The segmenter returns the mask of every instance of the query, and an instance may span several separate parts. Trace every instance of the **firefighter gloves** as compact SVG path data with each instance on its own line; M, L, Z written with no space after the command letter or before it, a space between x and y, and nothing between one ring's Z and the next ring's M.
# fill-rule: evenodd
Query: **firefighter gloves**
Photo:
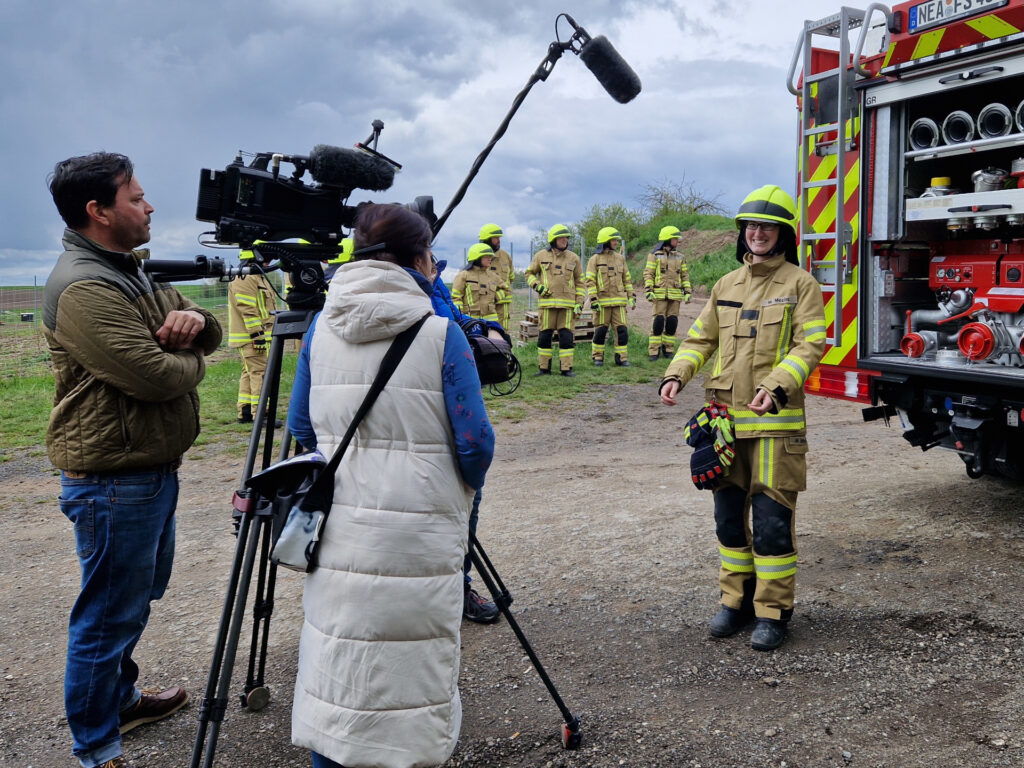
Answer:
M684 437L687 444L695 449L691 457L691 478L697 488L712 490L719 485L721 477L726 474L734 459L732 419L725 406L715 403L711 403L700 410L688 421L684 428Z
M535 290L541 298L543 298L551 295L551 293L547 286L541 283L537 283L534 287Z
M655 302L655 295L653 291L647 291L645 294L645 299L646 297L647 301L652 303Z

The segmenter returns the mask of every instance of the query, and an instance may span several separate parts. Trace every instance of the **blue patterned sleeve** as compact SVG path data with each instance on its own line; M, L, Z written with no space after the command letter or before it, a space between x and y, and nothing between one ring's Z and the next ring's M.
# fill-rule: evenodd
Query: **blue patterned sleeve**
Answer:
M485 408L479 378L471 349L463 331L449 319L442 366L443 392L449 419L453 429L457 459L462 477L467 484L477 490L483 486L486 473L493 459L495 436Z
M287 421L289 432L302 447L311 451L317 447L316 435L312 427L309 410L309 400L311 385L310 362L310 353L309 348L315 328L316 322L319 316L319 312L313 319L307 332L303 337L290 399Z

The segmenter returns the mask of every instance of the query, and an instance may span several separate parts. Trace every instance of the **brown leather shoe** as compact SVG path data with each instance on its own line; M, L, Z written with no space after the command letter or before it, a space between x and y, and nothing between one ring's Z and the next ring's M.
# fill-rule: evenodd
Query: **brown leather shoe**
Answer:
M136 704L120 713L120 733L123 734L141 725L163 719L185 706L189 699L187 692L178 685L164 690L143 690L141 698ZM114 768L120 768L115 764Z

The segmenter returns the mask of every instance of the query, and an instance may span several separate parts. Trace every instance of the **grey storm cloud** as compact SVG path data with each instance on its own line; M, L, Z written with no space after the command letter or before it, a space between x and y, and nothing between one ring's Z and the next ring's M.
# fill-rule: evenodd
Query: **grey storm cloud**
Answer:
M44 281L58 253L62 227L46 188L46 178L57 160L101 149L130 155L154 208L152 251L162 258L189 258L201 251L196 238L209 226L193 220L200 168L224 168L239 150L303 154L319 143L348 146L367 137L373 118L385 121L379 149L405 166L387 193L355 193L352 200L402 201L430 193L440 213L553 41L559 8L541 0L500 3L424 1L267 0L165 3L154 0L77 0L73 3L9 0L0 6L0 65L11 74L0 89L6 182L0 190L6 225L0 239L0 283ZM435 249L456 261L484 221L497 221L526 249L529 235L556 222L572 223L595 204L634 204L646 183L682 178L733 207L753 185L794 178L796 114L783 82L792 44L806 11L823 12L821 0L708 0L700 3L664 0L590 0L565 9L593 35L605 34L638 72L645 88L630 105L615 104L575 56L564 55L546 81L536 85L443 231ZM564 40L571 30L563 20L557 30Z

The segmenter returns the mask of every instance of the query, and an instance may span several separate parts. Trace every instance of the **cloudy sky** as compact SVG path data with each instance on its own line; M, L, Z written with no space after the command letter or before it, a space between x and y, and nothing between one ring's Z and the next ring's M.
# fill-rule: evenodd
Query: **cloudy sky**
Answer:
M207 252L196 240L210 226L194 220L199 170L230 164L237 150L306 154L316 143L349 146L368 137L372 119L385 122L378 149L405 165L391 189L384 193L355 192L350 201L396 202L431 194L440 213L546 53L559 11L569 13L592 35L605 34L639 75L644 89L632 103L617 104L576 56L563 55L546 82L537 83L437 240L436 254L458 260L483 223L494 221L504 227L519 263L528 258L530 236L555 224L576 222L592 205L619 202L634 207L645 184L684 181L733 210L748 190L771 181L792 191L795 175L796 102L785 88L785 76L802 22L839 10L826 0L574 0L565 3L450 0L178 0L7 0L0 5L0 56L6 76L0 90L5 181L0 192L5 225L0 232L0 285L44 282L58 254L62 229L45 182L57 160L101 149L129 154L154 211L151 245L155 258L187 258ZM563 20L558 31L563 40L571 33Z

